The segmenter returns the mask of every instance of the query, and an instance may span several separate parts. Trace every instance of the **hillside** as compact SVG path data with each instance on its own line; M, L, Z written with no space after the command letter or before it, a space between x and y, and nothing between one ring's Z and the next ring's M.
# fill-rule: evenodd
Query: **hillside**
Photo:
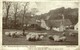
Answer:
M54 10L51 10L47 13L39 15L42 16L40 17L45 19L47 16L50 16L49 20L62 19L61 13L62 14L64 14L64 18L66 19L70 19L70 20L74 26L78 21L78 8L73 8L75 9L61 7L62 8L58 8Z

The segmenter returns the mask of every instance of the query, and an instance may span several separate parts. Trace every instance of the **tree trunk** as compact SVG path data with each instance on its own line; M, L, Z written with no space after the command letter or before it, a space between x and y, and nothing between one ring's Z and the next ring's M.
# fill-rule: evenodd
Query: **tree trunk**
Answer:
M24 7L24 12L22 22L23 34L24 36L25 34L24 35L25 31L25 25L24 27L25 22L24 24L25 20L24 21L25 17L25 5Z
M17 10L16 10L14 15L15 19L14 24L15 30L16 28L16 21L17 23L16 18L16 16L17 12L16 14Z
M7 13L5 21L6 23L6 28L8 28L8 19L9 9L9 5L7 9L6 8Z
M24 34L25 32L25 25L24 27L25 21L25 16L26 10L27 2L24 6L24 12L22 22L23 27L22 25L23 31L23 35L26 35Z

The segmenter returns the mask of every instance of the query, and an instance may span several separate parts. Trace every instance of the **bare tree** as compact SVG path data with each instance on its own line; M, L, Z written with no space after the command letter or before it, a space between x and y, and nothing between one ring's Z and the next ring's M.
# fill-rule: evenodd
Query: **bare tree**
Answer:
M5 21L6 23L6 27L8 27L8 19L9 11L11 4L11 2L5 2L4 0L3 4L5 5L2 6L6 8L6 17Z
M23 35L26 35L24 34L25 30L25 25L26 27L25 22L25 16L27 9L26 8L29 3L30 2L26 2L24 5L23 9L23 13L22 24L23 31Z
M18 2L15 2L13 3L14 7L14 25L16 29L16 25L17 19L16 21L17 16L18 4Z

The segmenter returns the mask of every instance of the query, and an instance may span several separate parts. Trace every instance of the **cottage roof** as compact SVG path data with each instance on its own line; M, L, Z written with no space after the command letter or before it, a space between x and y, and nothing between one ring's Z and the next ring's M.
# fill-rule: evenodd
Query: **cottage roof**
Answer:
M28 24L35 24L40 25L40 23L36 21L36 19L35 18L31 18L28 22Z
M46 21L47 26L52 27L59 27L60 26L62 21L63 21L63 25L66 26L68 26L72 24L70 20L68 19L64 19L64 21L60 19L61 20L50 20Z

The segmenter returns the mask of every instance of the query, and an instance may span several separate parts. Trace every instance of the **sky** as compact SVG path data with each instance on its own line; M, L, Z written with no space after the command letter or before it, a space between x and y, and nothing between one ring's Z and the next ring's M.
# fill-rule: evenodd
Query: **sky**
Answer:
M45 13L48 13L50 10L53 10L57 8L65 7L65 8L78 8L79 7L78 2L62 2L62 1L59 2L58 0L57 2L29 2L29 4L26 6L28 8L29 11L26 11L26 12L31 12L32 10L31 9L36 8L39 11L36 13L36 15L40 15ZM23 8L25 4L24 4L24 2L19 2L19 4L18 4L18 12L24 9L24 8ZM12 6L10 7L10 10L9 13L11 14L9 16L14 16L14 4L12 4ZM4 10L3 11L5 15L4 16L6 16L6 12L5 11L7 10L4 8ZM14 2L13 2L14 3ZM5 6L4 7L5 7ZM34 12L33 12L34 13Z
M57 8L63 7L68 8L78 8L78 3L76 2L30 2L29 7L29 9L33 8L37 8L39 12L35 14L38 15L42 14L47 13L51 10L53 10Z

